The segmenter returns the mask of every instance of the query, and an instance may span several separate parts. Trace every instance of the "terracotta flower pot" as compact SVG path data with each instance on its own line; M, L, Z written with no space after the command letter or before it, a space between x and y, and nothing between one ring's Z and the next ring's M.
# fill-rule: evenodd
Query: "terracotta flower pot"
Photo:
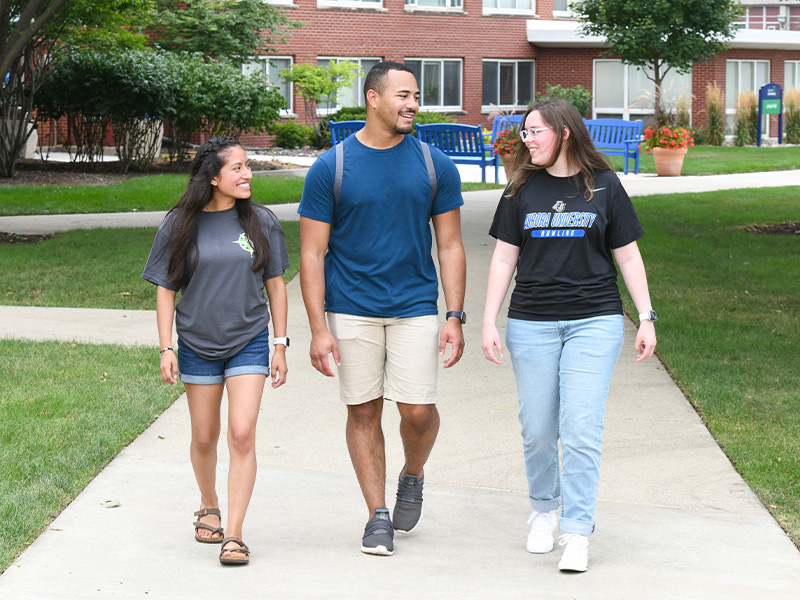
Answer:
M680 175L685 156L688 150L687 148L675 148L675 149L659 147L655 147L650 150L653 156L658 176L678 176Z

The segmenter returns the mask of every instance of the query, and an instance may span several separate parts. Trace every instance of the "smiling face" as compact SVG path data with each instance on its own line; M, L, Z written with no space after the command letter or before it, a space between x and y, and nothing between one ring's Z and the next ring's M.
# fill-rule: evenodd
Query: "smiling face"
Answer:
M396 70L391 70L387 73L384 87L381 93L375 92L376 113L380 121L387 130L395 134L407 134L411 132L415 116L419 109L419 102L420 92L414 75L408 72Z
M553 154L556 144L556 137L552 129L543 119L539 111L534 110L527 116L524 126L528 131L533 129L538 131L536 135L529 135L524 141L525 146L527 147L531 157L531 162L535 165L545 166L552 163Z
M218 174L211 180L211 184L214 188L213 202L233 205L237 199L248 199L251 195L250 184L252 177L249 161L244 150L241 146L232 146L229 151L224 163Z

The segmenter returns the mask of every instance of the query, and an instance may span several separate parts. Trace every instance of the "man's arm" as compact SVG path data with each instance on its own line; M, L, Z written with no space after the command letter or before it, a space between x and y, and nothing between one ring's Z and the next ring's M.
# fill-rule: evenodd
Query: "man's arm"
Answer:
M312 365L324 375L333 377L334 373L329 364L328 354L332 354L336 365L340 365L338 348L333 337L328 330L324 311L325 283L325 270L324 261L330 234L331 224L300 216L300 240L301 250L300 273L301 289L312 335L310 354Z
M445 213L433 216L432 220L436 238L440 273L447 311L463 311L466 276L466 258L461 235L460 218L460 209L455 209ZM447 320L440 334L440 356L444 356L447 343L452 344L452 355L443 361L445 368L452 366L461 358L464 347L464 339L461 321L455 317Z

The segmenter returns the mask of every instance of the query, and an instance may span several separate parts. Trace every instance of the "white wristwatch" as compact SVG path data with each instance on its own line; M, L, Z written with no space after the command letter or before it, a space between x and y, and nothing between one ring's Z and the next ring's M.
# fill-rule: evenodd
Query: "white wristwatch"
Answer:
M275 337L273 340L273 346L282 345L283 345L287 348L289 347L290 343L289 337L285 336L281 337Z
M640 322L646 320L653 322L657 321L657 314L655 310L651 310L646 312L645 312L638 315Z

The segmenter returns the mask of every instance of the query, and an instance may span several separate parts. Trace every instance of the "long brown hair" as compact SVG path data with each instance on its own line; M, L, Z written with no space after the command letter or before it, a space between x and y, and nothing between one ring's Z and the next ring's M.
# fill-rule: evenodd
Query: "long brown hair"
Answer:
M177 223L174 235L174 243L168 265L168 280L178 287L184 287L189 281L191 272L197 260L198 220L204 208L212 200L214 188L210 182L220 172L232 148L241 145L237 140L227 137L215 137L206 141L199 147L191 168L191 176L186 189L179 201L167 214L176 213ZM254 250L254 259L253 272L263 270L268 265L270 258L270 249L268 240L256 211L267 209L252 202L251 198L235 200L238 219Z
M592 201L595 172L611 169L611 164L607 157L596 150L580 115L572 104L564 100L555 99L541 101L529 107L523 118L523 129L527 118L533 111L538 111L546 125L551 128L555 138L554 151L548 164L536 165L531 163L529 151L523 142L519 147L515 156L513 173L504 193L505 196L511 197L527 182L533 172L551 167L563 152L566 156L569 166L578 170L574 178L576 187L580 176L586 189L586 200ZM565 128L571 133L565 138Z

